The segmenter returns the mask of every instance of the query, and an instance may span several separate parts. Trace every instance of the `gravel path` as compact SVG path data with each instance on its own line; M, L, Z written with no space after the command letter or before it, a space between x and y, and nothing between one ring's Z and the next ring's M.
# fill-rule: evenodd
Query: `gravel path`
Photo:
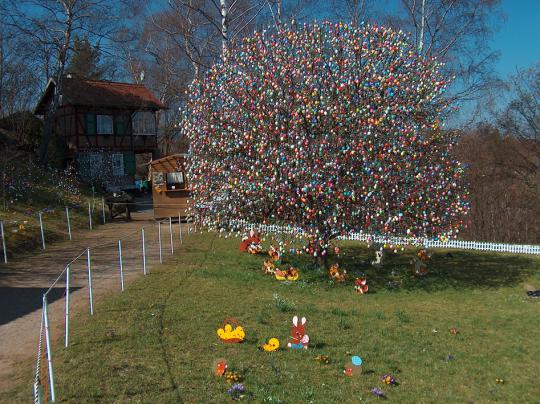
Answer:
M122 250L125 286L133 279L143 275L141 228L145 227L145 234L148 271L159 262L158 224L152 220L151 211L132 213L132 222L116 222L104 225L95 230L81 233L72 241L61 242L48 246L45 251L16 259L0 267L0 394L6 392L22 378L28 380L30 372L21 371L22 366L28 366L35 357L38 343L42 301L42 295L51 285L69 262L78 255L84 254L70 266L70 314L88 313L89 301L87 284L88 280L86 248L90 246L94 302L99 301L100 295L109 291L121 289L118 252L118 239L122 238ZM63 276L49 295L49 316L53 337L58 340L55 349L63 344L65 280ZM163 260L171 255L169 222L161 225ZM178 224L173 223L173 244L178 249L179 243ZM185 236L185 223L182 227Z

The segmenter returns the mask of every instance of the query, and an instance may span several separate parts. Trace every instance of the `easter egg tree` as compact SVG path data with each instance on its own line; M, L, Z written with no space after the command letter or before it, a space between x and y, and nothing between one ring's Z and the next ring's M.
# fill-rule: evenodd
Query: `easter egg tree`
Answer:
M451 150L456 140L450 132L441 129L443 117L448 105L443 96L446 84L439 62L419 55L404 33L374 25L350 26L340 23L324 23L284 26L273 34L262 31L245 38L208 71L205 77L192 83L184 120L184 132L190 142L189 169L195 213L204 224L214 229L230 229L231 220L293 226L309 237L315 247L310 251L317 257L325 256L331 241L340 235L352 231L415 237L452 237L458 232L468 207L460 163L451 158Z

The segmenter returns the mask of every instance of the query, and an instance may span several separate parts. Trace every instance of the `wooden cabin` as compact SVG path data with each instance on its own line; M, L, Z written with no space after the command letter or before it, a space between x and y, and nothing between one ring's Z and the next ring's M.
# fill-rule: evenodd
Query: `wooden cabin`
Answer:
M158 159L149 163L152 182L152 193L154 217L159 218L172 217L177 219L178 215L184 217L187 215L188 203L188 199L190 195L189 188L189 183L186 177L185 162L186 154L176 154Z
M157 112L165 107L144 85L85 79L79 77L67 75L63 80L58 109L55 116L54 131L57 137L65 142L67 151L64 162L75 167L79 176L85 179L98 181L111 190L119 190L133 186L136 167L136 154L146 154L157 155ZM45 116L52 100L56 85L54 81L50 80L34 112L37 116Z

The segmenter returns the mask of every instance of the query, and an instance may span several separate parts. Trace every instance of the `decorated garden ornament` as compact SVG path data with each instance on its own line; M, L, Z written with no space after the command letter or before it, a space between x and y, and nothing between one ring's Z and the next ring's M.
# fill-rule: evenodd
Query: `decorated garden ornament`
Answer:
M287 268L289 269L284 270L276 269L275 272L275 278L280 281L294 281L298 279L299 275L299 271L292 267Z
M383 266L383 263L384 251L383 247L381 247L375 251L375 260L371 262L372 266L379 268Z
M240 246L240 251L244 252L248 252L254 254L256 254L262 251L261 240L260 236L253 230L251 230L248 236L243 237Z
M273 261L279 261L281 257L281 255L278 248L277 248L273 245L271 245L268 251L268 254Z
M355 355L351 357L351 362L346 364L345 366L344 373L346 376L353 376L362 373L362 369L363 361L359 356Z
M414 266L414 274L418 276L423 276L427 275L428 271L427 270L427 261L431 258L431 254L427 254L427 250L421 248L411 262Z
M298 316L294 316L292 321L293 325L291 335L292 341L287 344L288 347L294 349L307 349L309 342L309 336L305 332L305 325L307 321L305 317L302 317L299 324Z
M279 340L276 338L270 338L267 342L258 348L267 352L273 352L279 349Z
M238 325L237 320L233 318L229 318L223 321L223 326L217 330L217 334L220 339L225 342L232 343L238 343L243 342L245 337L245 333L242 327Z
M369 288L367 284L367 278L363 277L359 277L361 278L356 278L355 283L355 291L360 294L364 294L367 293Z
M335 263L330 267L328 272L331 279L335 282L342 283L346 281L348 276L347 277L347 272L346 270L342 270L340 271L338 263Z
M263 270L265 274L274 274L276 270L276 268L272 261L266 260L268 261L264 261L263 266Z
M216 360L215 360L213 364L213 372L218 376L223 376L227 368L228 367L227 362L224 358L220 358Z

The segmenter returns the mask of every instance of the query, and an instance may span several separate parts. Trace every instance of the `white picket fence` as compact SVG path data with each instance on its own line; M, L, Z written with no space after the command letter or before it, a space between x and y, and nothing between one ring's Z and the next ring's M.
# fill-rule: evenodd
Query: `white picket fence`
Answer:
M540 255L540 245L511 244L487 242L472 241L453 239L445 241L436 239L401 237L376 235L360 232L352 232L346 235L337 238L341 240L351 240L383 244L398 245L410 245L421 246L425 248L441 248L486 251L529 254L533 254ZM301 229L290 226L255 224L239 220L230 221L231 227L245 229L254 229L262 233L298 235L307 235Z

